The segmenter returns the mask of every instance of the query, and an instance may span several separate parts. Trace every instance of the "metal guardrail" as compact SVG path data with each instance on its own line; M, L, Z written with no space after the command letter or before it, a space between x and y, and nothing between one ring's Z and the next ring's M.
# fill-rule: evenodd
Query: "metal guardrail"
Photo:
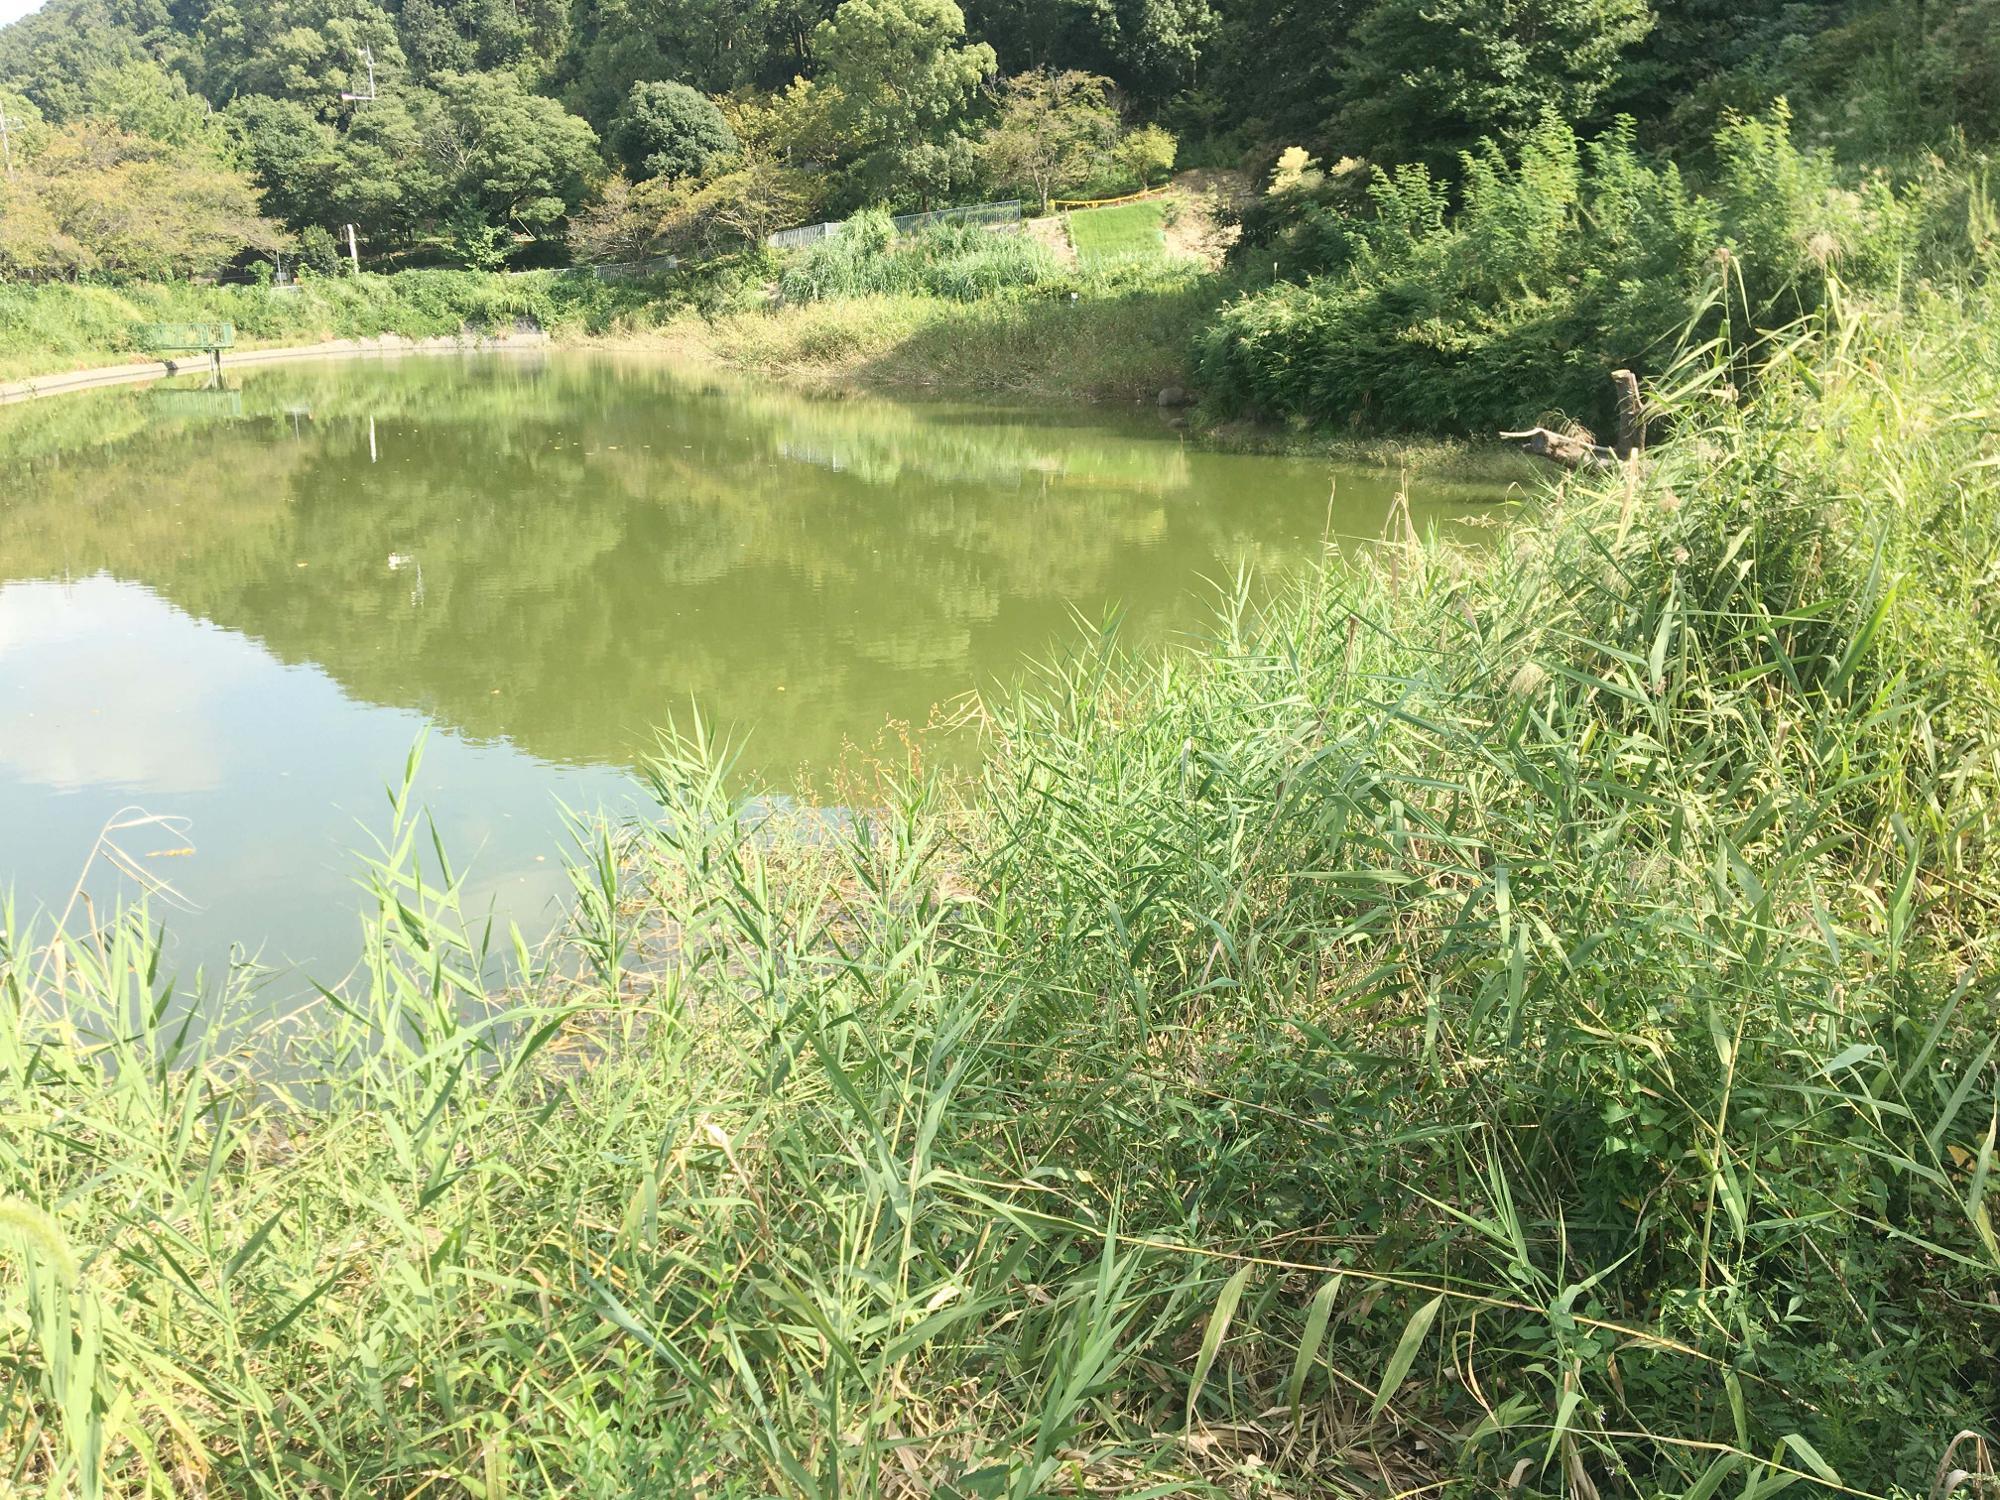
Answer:
M594 264L589 268L597 280L604 281L636 279L668 272L678 268L681 263L677 256L668 255L632 262Z
M892 221L899 233L907 234L943 223L968 223L986 226L1019 223L1023 216L1022 200L1005 200L996 202L897 216Z
M807 226L801 226L775 232L768 236L766 242L769 247L784 250L800 248L831 236L840 230L841 226L838 222L826 222Z
M1112 198L1084 200L1051 199L1050 208L1055 211L1109 207L1165 196L1173 191L1172 186L1162 186Z
M209 389L174 389L156 390L151 394L154 405L163 412L200 419L238 419L244 417L243 393L239 390Z
M236 340L233 324L227 322L146 323L135 328L135 340L141 348L153 352L215 352L234 347Z
M891 221L899 234L910 234L942 223L969 223L991 227L1019 223L1023 216L1022 200L999 201L896 216ZM768 247L783 250L795 249L838 235L845 226L842 221L831 221L778 231L767 237Z

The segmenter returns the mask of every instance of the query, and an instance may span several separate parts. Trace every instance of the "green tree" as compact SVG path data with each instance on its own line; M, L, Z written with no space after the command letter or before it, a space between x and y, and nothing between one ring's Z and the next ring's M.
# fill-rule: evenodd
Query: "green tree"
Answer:
M1099 170L1117 138L1119 121L1111 102L1110 79L1074 70L1037 69L1007 79L1001 87L999 117L983 137L982 148L989 173L1003 187L1032 196L1046 212L1051 197L1086 184Z
M1149 105L1162 105L1192 84L1219 21L1209 0L965 0L968 34L992 46L1005 66L1018 71L1074 69L1109 76L1121 90ZM1334 0L1299 0L1313 6Z
M363 227L374 244L408 242L444 211L447 182L428 143L424 124L438 111L435 100L423 90L408 90L386 95L358 112L318 169L319 217L332 224L353 223Z
M248 176L201 149L174 146L101 122L81 122L52 133L12 178L0 180L0 273L40 279L83 277L166 279L214 271L245 250L272 251L284 245L281 231L258 213L255 189Z
M1926 16L1923 7L1917 7L1919 24L1928 18L1929 28L1922 36L1924 81L1936 86L1922 89L1937 135L1948 135L1953 128L1963 129L1971 138L1988 142L2000 137L2000 0L1962 0L1939 14Z
M341 92L364 93L369 80L364 55L373 55L378 90L387 93L408 73L393 16L373 0L208 0L199 28L199 70L195 79L208 97L225 100L252 93L304 102L326 119L354 112L339 99Z
M298 255L301 266L315 274L329 276L340 274L341 258L337 242L328 228L315 224L301 229L298 239Z
M491 272L504 266L510 247L510 235L505 228L487 221L478 204L466 200L452 208L443 225L443 239L457 261L469 269Z
M669 179L655 179L635 185L623 173L614 173L602 183L596 196L569 217L566 238L573 261L582 265L631 263L645 259L652 253L666 210L685 197L685 191Z
M832 19L819 27L814 41L827 84L836 91L833 124L852 142L854 161L849 177L862 196L895 194L914 168L928 167L936 180L933 158L949 137L961 134L981 81L995 70L995 53L985 44L964 45L964 16L953 0L845 0Z
M1177 154L1178 144L1173 134L1156 124L1149 124L1130 131L1117 144L1112 154L1117 167L1141 189L1148 188L1171 173Z
M426 79L443 72L475 70L479 62L477 42L462 30L452 10L438 0L404 0L399 19L399 31L404 51L417 74Z
M190 93L184 81L148 58L97 71L86 81L82 105L87 116L110 122L122 130L170 145L225 149L224 128L203 98Z
M5 87L0 87L0 112L8 121L9 147L13 161L18 165L29 161L46 142L50 130L38 106L24 94Z
M929 139L920 139L906 144L896 153L896 197L925 212L958 201L975 192L980 176L980 157L976 139L962 131L950 131Z
M634 82L673 78L711 96L754 85L778 85L812 66L814 28L833 12L835 0L576 0L574 20L558 71L566 101L601 129L609 131L626 103Z
M86 95L90 79L106 70L145 60L171 40L171 15L162 0L50 0L40 9L7 27L0 27L0 82L29 97L52 123L64 123L87 114Z
M1059 71L1069 67L1085 72L1084 63L1101 64L1103 49L1099 46L1098 9L1088 0L964 0L963 6L968 34L991 45L1005 66L1018 72Z
M1609 101L1616 110L1634 115L1654 140L1699 152L1707 149L1718 118L1731 108L1755 113L1785 89L1777 75L1783 60L1837 18L1837 6L1800 4L1795 0L1652 0L1657 19L1648 34L1623 57Z
M729 125L747 158L769 158L787 166L829 173L853 154L853 143L845 136L839 119L844 101L835 87L796 77L787 87L767 95L738 95L719 101Z
M666 177L671 179L705 176L718 164L738 152L738 140L714 102L686 84L670 82L640 82L633 85L611 138L618 154L635 178Z
M1333 145L1328 133L1342 106L1340 73L1348 54L1351 36L1370 0L1231 0L1220 11L1203 55L1201 84L1177 112L1180 117L1200 124L1208 134L1244 144L1304 140L1323 148Z
M538 76L562 49L568 37L568 8L559 0L403 0L396 19L402 47L415 74L427 81L443 73L515 68Z
M597 138L589 125L554 100L531 93L515 73L461 74L442 74L435 92L425 97L417 118L426 156L442 187L442 199L452 213L469 204L489 223L544 235L556 229L569 211L584 201L601 169Z
M249 94L232 101L224 114L239 139L240 149L262 192L265 211L298 227L319 220L326 213L330 179L341 142L333 130L302 102Z
M1163 104L1192 82L1216 19L1208 0L1099 0L1094 7L1106 56L1106 69L1133 96L1149 104ZM1286 45L1282 39L1273 38L1274 45Z
M1447 169L1481 138L1516 139L1552 112L1569 123L1588 119L1616 77L1620 56L1646 34L1654 19L1647 0L1379 0L1358 27L1342 78L1348 102L1341 123L1348 149L1385 163L1416 161Z
M658 223L659 238L675 252L703 256L760 247L772 232L801 222L813 197L808 174L760 155L750 155L737 167L692 190L680 184L671 184Z

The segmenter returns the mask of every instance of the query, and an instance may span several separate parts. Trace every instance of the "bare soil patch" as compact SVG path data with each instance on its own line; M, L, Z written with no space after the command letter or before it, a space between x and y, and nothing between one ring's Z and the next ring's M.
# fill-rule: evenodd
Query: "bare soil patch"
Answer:
M1240 235L1239 209L1253 191L1247 176L1234 170L1208 168L1185 171L1174 178L1176 211L1169 212L1163 228L1169 254L1200 259L1212 267L1219 266Z

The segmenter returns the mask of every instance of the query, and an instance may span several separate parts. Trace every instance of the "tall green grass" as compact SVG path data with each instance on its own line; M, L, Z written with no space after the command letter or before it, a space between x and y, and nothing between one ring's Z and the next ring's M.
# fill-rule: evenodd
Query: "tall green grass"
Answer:
M977 224L941 224L901 240L886 212L871 209L845 222L840 232L794 253L783 268L779 288L788 302L803 303L882 294L915 294L960 302L1013 297L1042 289L1061 278L1062 268L1045 244L1024 233L996 231Z
M1157 258L1165 253L1163 230L1166 200L1154 199L1103 208L1071 211L1064 215L1065 229L1080 260L1087 266L1123 260Z
M404 793L374 860L367 963L306 1022L257 1038L189 1021L139 918L68 936L7 923L0 959L0 1306L0 1483L37 1493L927 1495L1457 1493L1697 1495L1925 1491L1958 1431L1992 1427L1995 1330L1995 816L2000 644L1987 598L2000 545L2000 305L1991 293L1862 322L1833 307L1785 340L1754 403L1697 368L1667 393L1682 437L1637 468L1562 488L1485 557L1395 535L1258 611L1231 597L1203 643L1143 661L1103 639L986 706L992 763L974 789L884 774L844 820L795 822L731 784L726 753L693 728L650 768L660 816L615 834L579 829L575 920L547 952L486 933Z
M690 341L697 355L763 376L832 380L1059 401L1151 401L1163 386L1186 383L1190 342L1221 296L1214 278L1191 266L1124 267L1052 284L1033 297L951 300L912 292L835 297L681 323L667 332ZM1076 298L1056 294L1064 285L1078 291Z

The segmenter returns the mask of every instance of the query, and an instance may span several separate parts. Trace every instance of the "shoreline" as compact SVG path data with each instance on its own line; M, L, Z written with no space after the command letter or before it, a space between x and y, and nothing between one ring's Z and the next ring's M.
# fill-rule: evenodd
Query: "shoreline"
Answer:
M1152 369L1121 387L1091 383L1080 386L1025 374L1013 380L955 378L956 370L908 352L908 341L852 344L839 340L831 351L813 337L815 329L835 320L822 303L790 310L790 327L771 327L788 319L783 311L751 323L747 314L677 318L653 328L555 339L556 347L666 360L686 368L711 370L829 396L859 395L918 400L946 400L1074 408L1124 416L1158 414L1163 431L1208 451L1313 460L1457 482L1536 488L1550 476L1548 467L1500 441L1411 434L1361 434L1206 416L1198 401L1162 408L1156 398L1165 387L1187 384L1183 370ZM954 304L940 303L936 322L950 322ZM977 347L976 329L965 343Z
M541 329L517 331L500 337L485 335L436 336L414 339L388 332L371 338L339 338L306 345L280 345L225 351L220 364L224 371L295 360L388 357L458 353L501 353L532 350L543 351L560 342ZM0 406L94 389L164 379L209 370L210 361L199 358L128 361L114 365L97 365L0 382Z
M1526 485L1541 477L1544 471L1506 445L1462 439L1304 431L1234 419L1205 421L1198 406L1174 411L1171 417L1143 394L1143 380L1121 391L1070 389L1035 380L1007 383L967 382L942 373L926 375L895 359L895 347L855 359L816 360L773 358L743 337L740 313L727 320L676 318L652 330L574 335L528 327L500 335L468 333L414 338L394 333L230 350L221 359L224 372L292 361L567 350L661 359L690 368L707 368L807 391L900 398L1010 401L1112 412L1161 412L1164 428L1209 451L1311 459L1439 479ZM209 361L196 357L93 365L0 382L0 406L205 372Z

